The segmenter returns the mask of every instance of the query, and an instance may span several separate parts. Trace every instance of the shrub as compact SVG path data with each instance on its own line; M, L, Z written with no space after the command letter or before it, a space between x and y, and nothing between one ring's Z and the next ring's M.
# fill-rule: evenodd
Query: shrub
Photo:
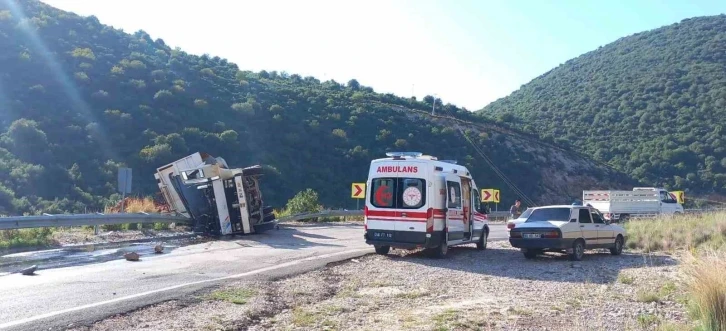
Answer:
M52 228L32 228L28 229L0 230L0 249L20 247L47 246L52 243L51 237L53 233Z
M309 188L304 191L300 192L287 202L285 211L288 215L292 215L302 213L316 212L321 209L321 205L319 204L318 195L314 190Z

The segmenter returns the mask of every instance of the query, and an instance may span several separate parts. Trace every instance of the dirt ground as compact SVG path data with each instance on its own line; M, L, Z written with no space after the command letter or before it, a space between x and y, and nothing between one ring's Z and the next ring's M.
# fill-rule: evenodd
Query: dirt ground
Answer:
M93 230L79 227L62 229L62 231L57 231L52 234L52 240L60 246L80 244L88 244L111 243L125 241L154 238L162 238L183 235L191 235L192 233L188 226L178 226L173 228L162 230L146 229L134 230L105 231L99 230L99 235L94 235Z
M418 252L394 251L387 256L370 255L290 278L275 281L234 283L193 298L166 302L114 317L75 330L423 330L609 330L682 329L691 323L685 312L677 259L667 255L645 255L626 251L620 256L612 256L606 251L591 251L579 262L571 262L563 255L553 254L527 260L506 242L491 242L486 251L477 251L473 246L452 248L445 259L431 259Z

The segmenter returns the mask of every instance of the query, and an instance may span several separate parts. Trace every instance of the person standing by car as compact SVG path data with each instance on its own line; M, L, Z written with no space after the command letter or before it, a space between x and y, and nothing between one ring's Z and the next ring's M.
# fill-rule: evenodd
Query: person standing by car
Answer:
M520 208L521 202L518 198L516 201L515 199L515 204L510 207L510 215L511 219L517 219L521 214Z

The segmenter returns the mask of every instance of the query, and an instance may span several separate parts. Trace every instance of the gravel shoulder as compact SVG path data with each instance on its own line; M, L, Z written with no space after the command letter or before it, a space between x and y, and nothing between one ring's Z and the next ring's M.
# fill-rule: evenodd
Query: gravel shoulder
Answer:
M620 256L612 256L606 251L591 251L579 262L571 262L564 255L550 254L528 261L505 241L490 242L487 251L478 251L472 246L451 248L447 259L430 259L417 252L394 251L387 256L370 255L293 277L274 281L244 282L231 283L221 288L206 291L185 299L170 301L109 318L91 325L75 327L71 330L343 330L603 330L682 329L691 324L683 304L677 256L625 252Z

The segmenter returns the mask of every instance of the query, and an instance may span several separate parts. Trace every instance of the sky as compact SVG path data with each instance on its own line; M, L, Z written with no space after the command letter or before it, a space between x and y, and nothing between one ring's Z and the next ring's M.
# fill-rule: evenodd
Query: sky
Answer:
M153 0L41 0L49 5L84 16L95 15L102 23L132 33L141 29L172 47L179 47L190 54L219 56L237 64L243 70L284 72L344 83L354 79L378 92L422 98L427 95L437 95L443 102L476 110L511 93L534 78L571 59L628 35L678 22L685 18L726 13L726 0L549 0L387 0L349 1L317 0L298 1L288 0L215 0L195 1Z

